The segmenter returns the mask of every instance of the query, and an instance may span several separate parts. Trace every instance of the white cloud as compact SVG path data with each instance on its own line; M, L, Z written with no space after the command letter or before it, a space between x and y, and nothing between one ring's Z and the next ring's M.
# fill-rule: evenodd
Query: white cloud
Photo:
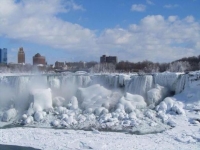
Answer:
M127 29L118 28L110 29L106 29L99 39L102 43L106 43L115 50L116 53L118 53L121 59L126 60L139 61L147 59L149 60L162 62L165 61L171 61L183 57L191 56L195 55L199 55L199 51L198 46L199 48L200 34L200 27L199 23L194 21L191 16L185 18L181 20L176 16L170 16L166 19L160 15L153 15L151 16L147 16L141 20L139 24L133 24ZM105 47L108 45L104 45ZM114 52L111 53L114 54Z
M172 4L174 5L170 4L166 4L168 5L164 5L164 8L170 9L175 8L180 6L177 4Z
M135 11L142 12L146 10L146 6L142 4L133 4L131 8L131 11Z
M75 1L53 0L23 0L19 3L15 3L15 0L0 0L0 34L1 34L8 38L17 39L51 46L52 47L67 49L80 49L80 47L83 49L88 46L93 46L95 43L95 36L94 32L77 24L73 24L69 22L60 19L55 16L59 13L65 13L72 10L77 10L83 8L78 5L73 2Z
M195 21L194 17L192 16L187 16L185 19L186 22L191 23Z
M82 5L78 5L72 0L68 1L66 1L66 5L74 10L80 10L84 11L85 10Z
M65 21L58 17L60 13L65 13L78 9L70 6L63 0L22 0L16 4L14 0L0 0L0 35L9 38L49 46L53 48L63 49L70 53L75 55L78 54L84 57L97 58L103 54L116 55L122 60L139 61L147 59L154 61L171 61L186 56L199 55L200 42L200 25L193 16L188 16L182 19L177 16L170 16L166 19L161 15L150 15L145 17L137 24L132 24L127 28L118 27L107 29L101 32L100 36L97 36L95 32L89 29L73 23ZM73 1L67 1L70 2L76 3Z
M174 22L179 18L176 16L169 16L168 19L169 22Z
M146 3L150 5L154 5L154 3L152 1L148 0L146 0Z

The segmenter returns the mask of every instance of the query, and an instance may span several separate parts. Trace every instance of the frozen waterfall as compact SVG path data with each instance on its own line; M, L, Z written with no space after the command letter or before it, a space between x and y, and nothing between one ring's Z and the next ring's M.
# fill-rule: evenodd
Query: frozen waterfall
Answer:
M26 104L29 98L29 95L32 90L39 89L44 89L51 88L53 97L61 96L68 100L73 96L77 96L77 90L80 88L84 88L88 87L92 85L99 84L104 87L110 90L116 90L120 91L125 94L126 92L143 96L146 100L148 91L154 88L158 85L162 86L166 88L170 91L174 91L177 94L181 92L188 84L188 75L183 74L171 73L163 73L152 75L117 74L75 74L72 73L64 75L62 74L40 75L26 75L0 76L0 95L1 93L0 102L1 106L9 105L10 103L14 103L16 106L21 107L22 103Z
M168 128L168 122L164 121L165 117L163 113L167 112L169 104L169 110L177 111L181 114L184 114L182 107L171 107L171 104L180 105L172 98L168 98L174 94L183 93L195 99L195 96L186 92L184 93L185 89L195 88L199 85L200 73L194 74L166 73L144 75L132 74L82 74L70 73L64 74L20 75L5 75L0 76L0 120L6 123L13 122L24 125L33 125L48 127L48 126L72 128L77 129L88 129L92 127L99 129L106 129L118 131L130 129L125 127L131 127L131 133L140 130L140 127L148 127L146 132L162 131ZM151 126L150 122L153 122L159 126ZM153 118L151 121L147 118ZM158 115L156 115L156 111L158 111Z

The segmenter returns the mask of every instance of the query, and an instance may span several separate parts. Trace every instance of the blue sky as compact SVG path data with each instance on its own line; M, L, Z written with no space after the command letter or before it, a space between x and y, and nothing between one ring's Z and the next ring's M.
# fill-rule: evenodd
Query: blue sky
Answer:
M17 54L19 47L23 47L26 54L26 63L32 63L32 57L38 52L45 56L48 64L53 64L56 60L61 61L99 61L99 57L104 54L109 55L117 55L119 60L126 60L135 62L139 61L148 60L156 62L169 62L179 58L200 55L200 0L0 0L0 48L8 47L8 62L17 62Z

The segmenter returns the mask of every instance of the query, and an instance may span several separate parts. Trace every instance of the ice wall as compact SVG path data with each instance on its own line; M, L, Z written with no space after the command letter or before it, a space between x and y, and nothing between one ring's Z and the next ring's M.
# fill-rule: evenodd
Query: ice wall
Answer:
M181 74L177 73L165 72L163 73L159 73L154 75L155 84L158 84L162 86L166 87L170 90L173 91L175 91L176 87L176 83L177 83L179 79L179 75Z
M153 86L153 76L149 75L141 76L135 75L133 76L132 76L130 81L129 82L125 84L125 91L133 94L137 94L143 96L145 99L146 97L147 91L151 89Z
M119 86L119 76L116 74L99 74L91 76L92 82L91 84L101 84L101 85L106 87L109 88L118 88Z
M176 94L181 93L184 89L185 88L189 87L188 86L188 75L186 74L183 74L179 75L179 76L176 82L175 93Z

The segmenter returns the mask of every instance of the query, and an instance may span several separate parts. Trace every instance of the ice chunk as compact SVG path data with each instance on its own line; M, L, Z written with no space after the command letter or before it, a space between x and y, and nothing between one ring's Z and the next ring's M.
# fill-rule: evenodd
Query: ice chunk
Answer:
M145 116L151 119L154 119L155 117L155 113L151 110L150 109L148 110L144 113Z
M51 122L51 125L55 127L58 127L60 125L60 121L59 120L55 120Z
M35 112L34 116L34 120L38 122L42 120L44 120L42 119L46 116L46 112L40 111L36 112Z
M22 117L23 120L26 120L28 118L27 114L23 114Z
M178 103L174 104L174 106L172 107L172 111L173 111L178 114L184 115L185 113L184 109L182 107L179 103Z
M128 81L131 80L130 75L122 74L120 74L119 77L119 85L121 86L125 86L125 83L128 79Z
M168 89L162 86L156 85L155 88L152 89L147 92L147 104L150 105L156 105L162 101L169 93Z
M32 91L33 99L33 103L32 108L34 112L46 110L52 109L52 96L51 89L49 88L47 89L36 89Z
M108 102L106 102L102 104L102 108L103 107L107 109L111 108L110 107L110 103Z
M25 124L29 124L33 122L33 117L32 116L28 116L24 123Z
M184 104L182 102L178 101L177 101L174 99L170 97L168 97L164 99L165 100L161 102L157 107L157 111L161 111L165 113L170 112L170 111L176 113L176 114L180 114L184 115L185 113L184 108L183 110Z
M83 112L89 114L93 113L93 109L92 108L88 108Z
M171 127L175 127L176 125L175 121L171 119L168 119L167 124L171 126Z
M108 90L102 86L98 84L96 84L91 86L90 86L86 88L79 88L77 92L77 97L80 105L79 107L86 110L89 108L92 108L93 110L102 106L102 104L108 101L110 99L107 99L111 96L112 92L109 90Z
M105 108L103 107L98 107L100 108L96 108L94 112L95 114L95 115L99 116L103 111Z
M34 114L33 103L31 103L28 110L27 111L27 115L33 115Z
M59 96L54 98L53 99L53 105L57 107L62 106L63 106L65 102L65 98Z
M59 106L61 107L58 107L55 109L58 114L67 114L68 113L68 109L64 108L66 107Z
M2 121L7 122L14 118L15 116L16 118L17 112L15 108L12 108L3 113Z
M170 97L168 97L164 99L165 104L166 102L167 107L167 111L170 111L174 104L174 99Z
M135 95L128 93L126 93L125 96L124 96L119 100L119 104L120 102L124 107L126 112L132 112L134 109L139 108L145 108L146 106L146 102L145 102L143 97L139 95Z
M163 101L159 104L158 111L161 111L165 113L167 110L167 104Z
M68 105L70 109L74 110L77 109L78 109L78 101L76 97L74 95L70 100L69 105Z
M130 114L129 112L129 118L132 119L137 119L136 113L135 112L131 112Z

